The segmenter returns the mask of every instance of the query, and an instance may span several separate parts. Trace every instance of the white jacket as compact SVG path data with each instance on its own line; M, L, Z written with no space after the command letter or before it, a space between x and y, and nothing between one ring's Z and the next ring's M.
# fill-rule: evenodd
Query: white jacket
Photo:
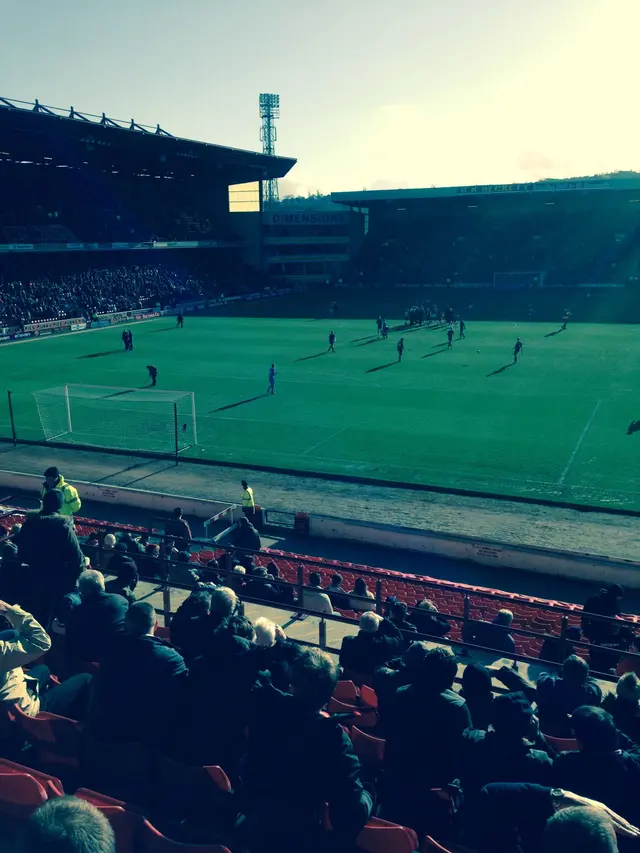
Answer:
M12 627L18 634L17 638L7 641L0 640L0 702L17 703L23 712L34 717L39 712L38 682L23 671L22 666L36 660L51 648L51 640L48 634L32 615L23 610L17 604L7 609L4 615Z

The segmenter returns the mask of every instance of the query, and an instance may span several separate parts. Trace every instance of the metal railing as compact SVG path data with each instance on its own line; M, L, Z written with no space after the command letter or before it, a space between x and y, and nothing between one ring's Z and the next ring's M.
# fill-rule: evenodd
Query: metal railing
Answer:
M375 599L344 593L346 597L374 606L377 613L383 614L387 603L383 597L382 584L399 580L423 592L432 589L460 595L463 605L463 615L438 610L436 615L461 626L462 640L402 630L407 641L422 640L458 648L482 650L515 661L524 661L558 667L558 663L516 652L512 653L464 640L473 624L485 621L471 618L471 608L478 599L490 599L501 605L516 605L536 611L544 610L561 615L560 634L554 634L510 625L503 630L508 634L543 641L550 638L561 641L565 651L571 646L602 654L638 658L640 667L640 654L630 650L592 643L587 640L568 638L569 616L626 628L634 632L634 622L575 610L541 602L529 602L501 592L469 589L399 573L381 574L385 569L374 570L350 565L341 566L321 559L277 552L230 547L222 548L209 540L194 538L189 542L190 548L261 558L270 561L280 559L298 563L295 583L279 576L273 579L241 574L231 568L203 566L199 563L184 563L171 558L175 537L156 530L151 526L131 528L112 523L77 519L77 523L103 534L97 536L97 545L81 544L82 549L96 567L108 572L108 558L117 552L103 544L106 533L120 534L143 533L158 546L158 556L154 558L144 554L130 554L139 564L140 580L157 584L157 591L163 596L163 607L158 609L168 626L172 613L172 590L193 591L197 585L171 581L170 576L174 568L195 570L205 578L213 573L226 581L237 593L242 601L289 611L294 618L303 615L319 618L317 647L336 652L340 651L327 645L327 624L334 622L355 627L354 620L339 613L325 614L302 606L304 590L328 591L305 584L304 573L312 571L338 573L342 571L361 577L371 578L375 585ZM261 582L280 588L292 588L296 597L295 602L254 595ZM427 614L431 612L407 603L408 614ZM612 673L591 670L602 679L613 679ZM10 510L2 518L25 514L20 510ZM152 562L158 569L153 575L144 573ZM246 582L252 583L253 591L250 595L242 588ZM13 537L0 535L0 545Z

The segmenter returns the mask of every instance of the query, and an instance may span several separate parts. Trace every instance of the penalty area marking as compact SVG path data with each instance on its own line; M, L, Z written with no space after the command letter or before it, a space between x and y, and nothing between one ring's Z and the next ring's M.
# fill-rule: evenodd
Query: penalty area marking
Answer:
M597 412L601 404L602 400L600 398L595 405L593 410L583 430L578 439L566 465L558 481L557 485L563 485L565 478L588 432L591 426Z

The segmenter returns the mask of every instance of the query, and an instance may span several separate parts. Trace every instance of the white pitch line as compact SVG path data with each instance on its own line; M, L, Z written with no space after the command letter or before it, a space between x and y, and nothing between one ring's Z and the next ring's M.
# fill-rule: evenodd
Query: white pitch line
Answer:
M300 455L305 456L315 450L323 444L330 441L335 438L342 433L349 429L351 425L345 426L313 445Z
M601 404L602 400L600 398L595 405L593 410L583 430L578 439L566 465L558 481L557 485L562 485L569 470L587 434L591 426L597 412Z

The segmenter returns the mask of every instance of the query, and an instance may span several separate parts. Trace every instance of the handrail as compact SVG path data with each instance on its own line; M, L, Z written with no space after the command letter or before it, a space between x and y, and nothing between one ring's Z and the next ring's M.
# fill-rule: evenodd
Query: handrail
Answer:
M569 615L580 619L584 617L597 622L631 626L637 624L631 619L605 616L545 603L541 601L532 602L526 600L527 596L512 598L516 593L508 594L488 590L479 590L463 587L453 582L437 581L382 568L377 570L360 568L359 566L337 566L329 561L314 557L309 562L305 562L305 555L275 553L266 548L260 550L239 548L235 546L225 547L200 537L194 537L189 543L205 550L218 550L253 556L258 555L269 560L281 558L300 564L311 571L315 570L336 573L347 571L353 574L370 578L376 582L376 608L379 612L382 607L381 592L381 585L385 580L389 582L399 579L419 589L447 590L460 595L463 599L490 598L497 602L516 603L520 606L560 614L565 618ZM132 533L131 528L114 523L82 518L82 523L98 531L103 530L107 533ZM167 540L175 541L175 535L166 534L149 527L145 534L160 541L160 554L159 561L165 564L177 561L168 561L164 557ZM509 627L509 632L540 638L557 636L514 627ZM299 573L298 584L293 584L280 577L276 578L276 583L296 586L300 592L305 587ZM111 553L112 549L105 548L100 538L97 547L99 556ZM464 621L464 617L437 611L440 616L457 621ZM1 516L24 514L24 510L14 509ZM570 641L581 645L592 646L588 642L581 640ZM407 604L409 612L414 612L418 609L414 604ZM0 538L0 543L11 539L10 534ZM350 592L344 594L351 598L360 598ZM371 599L362 598L363 601L371 602ZM182 566L194 566L182 562ZM199 568L207 568L198 563ZM483 621L467 619L467 621Z

